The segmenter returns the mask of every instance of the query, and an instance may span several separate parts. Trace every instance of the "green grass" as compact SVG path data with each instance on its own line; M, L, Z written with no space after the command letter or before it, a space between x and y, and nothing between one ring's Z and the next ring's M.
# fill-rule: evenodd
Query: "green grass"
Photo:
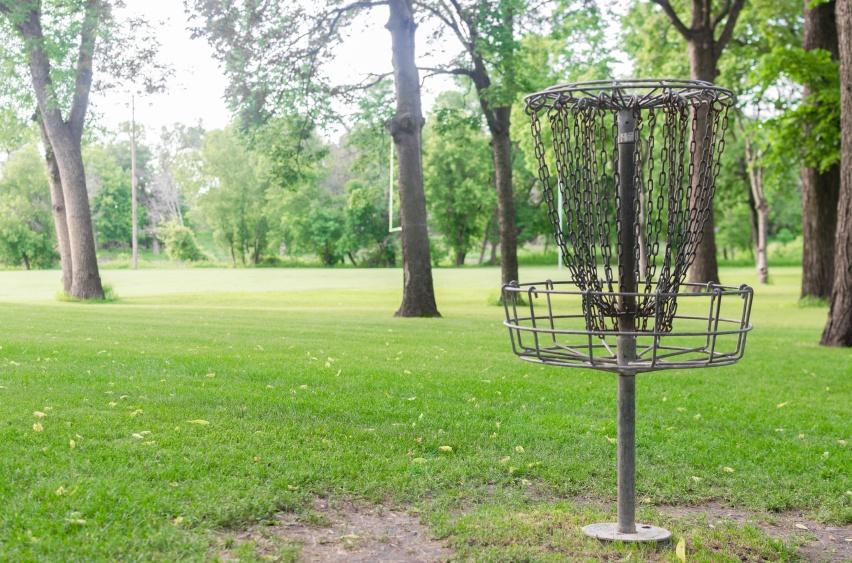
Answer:
M626 556L626 549L582 539L579 526L615 516L597 504L577 504L577 497L612 503L615 493L615 446L606 438L616 436L614 375L525 364L512 356L500 309L485 303L500 281L497 269L437 269L434 274L441 319L393 319L401 294L401 270L216 269L110 270L102 272L121 300L105 305L56 302L59 272L0 272L3 323L0 374L0 475L0 560L28 561L151 560L205 560L220 552L221 529L237 529L281 510L310 511L312 494L416 507L438 536L450 539L462 558L493 561L557 560L567 552L582 560ZM802 510L809 518L836 523L852 523L852 417L852 350L817 347L827 309L798 306L798 272L775 267L772 285L757 288L746 358L734 367L639 375L637 389L637 497L643 500L640 516L671 527L677 537L687 537L690 560L724 560L745 552L771 560L795 560L791 545L772 541L751 528L694 528L676 520L661 522L654 504L691 505L714 500L754 511ZM522 282L559 276L554 267L522 269ZM755 283L752 269L726 269L722 281ZM674 554L639 551L637 558L675 560Z

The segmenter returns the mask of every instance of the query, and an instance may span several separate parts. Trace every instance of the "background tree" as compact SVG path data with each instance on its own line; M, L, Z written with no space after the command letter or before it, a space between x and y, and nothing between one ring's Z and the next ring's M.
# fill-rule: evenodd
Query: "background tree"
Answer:
M51 205L48 188L48 179L38 151L32 143L13 152L3 165L0 175L0 261L12 265L24 265L25 269L51 267L58 257L55 248L55 237L51 227Z
M30 113L37 104L39 122L42 126L51 185L57 188L52 194L54 217L64 216L68 235L59 221L56 226L60 249L68 255L63 257L64 280L70 279L69 295L80 298L104 298L98 271L90 211L86 190L81 144L92 86L103 88L132 76L149 90L162 89L168 70L153 60L159 43L147 33L151 28L142 20L119 21L113 14L113 7L121 4L100 0L89 0L69 4L62 1L26 0L14 3L5 0L0 3L0 34L6 46L4 50L6 77L10 79L18 107ZM103 80L93 84L96 56L102 73ZM24 76L30 77L28 88L19 78ZM26 60L26 71L19 65ZM144 70L155 70L150 76Z
M463 92L449 91L438 97L432 120L426 129L424 170L426 191L433 228L442 236L445 246L453 252L456 267L463 265L467 254L484 232L491 217L495 201L494 192L487 187L493 182L493 160L489 158L488 139L483 130L482 115L478 108L471 108Z
M187 11L201 23L193 31L195 36L204 36L213 47L217 57L223 62L230 84L225 96L245 127L264 123L272 116L282 117L290 113L299 113L306 117L306 131L329 115L327 96L351 94L377 82L381 77L367 78L364 85L330 85L322 73L323 65L333 57L333 49L343 42L345 28L364 12L380 6L389 7L388 29L392 39L391 57L396 95L396 113L388 123L398 153L403 267L403 300L396 314L400 316L438 316L432 280L422 176L421 132L423 124L418 73L414 54L416 25L411 0L384 0L357 2L345 5L332 0L319 4L237 2L226 4L204 0L186 0Z
M834 280L832 289L828 319L821 340L821 345L852 347L852 0L837 0L836 15L839 40L840 79L841 89L841 171L834 264Z

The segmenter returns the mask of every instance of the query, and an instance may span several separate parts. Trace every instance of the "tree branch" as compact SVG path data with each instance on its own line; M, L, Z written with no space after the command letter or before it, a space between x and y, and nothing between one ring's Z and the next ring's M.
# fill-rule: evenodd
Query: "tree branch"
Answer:
M343 15L353 10L360 8L369 8L384 5L388 5L389 1L387 0L378 0L374 1L358 1L334 10L336 14L330 24L327 33L326 38L330 37L333 33L339 21Z
M734 0L724 28L718 40L715 41L714 52L718 60L719 55L723 52L733 33L734 28L739 15L745 4L745 0Z
M671 22L680 34L687 40L691 39L693 33L691 29L686 27L686 26L677 15L674 9L668 0L650 0L654 3L660 6Z
M91 89L93 69L93 58L96 40L95 35L98 20L102 14L98 8L101 0L87 0L85 8L77 65L75 83L75 90L68 121L71 133L76 140L81 140L88 105L89 95Z
M721 10L713 19L711 25L711 29L715 31L715 30L718 25L730 11L731 5L731 0L726 0Z
M7 14L11 14L11 9L2 1L0 1L0 12Z
M437 75L450 75L465 76L473 78L473 71L468 69L458 68L451 69L427 67L418 67L418 71L425 71L429 73L424 78Z

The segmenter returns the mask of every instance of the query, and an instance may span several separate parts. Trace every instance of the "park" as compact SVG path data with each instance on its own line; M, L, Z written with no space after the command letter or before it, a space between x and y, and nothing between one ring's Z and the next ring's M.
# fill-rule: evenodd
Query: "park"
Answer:
M495 561L723 561L852 562L852 93L852 1L659 0L604 3L510 0L336 2L0 0L0 74L0 407L0 561Z

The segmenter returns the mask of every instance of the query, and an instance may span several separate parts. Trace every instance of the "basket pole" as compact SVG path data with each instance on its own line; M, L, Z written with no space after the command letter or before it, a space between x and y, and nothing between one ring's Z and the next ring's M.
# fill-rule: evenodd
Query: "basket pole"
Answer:
M618 237L619 247L619 290L622 294L619 300L618 332L633 332L636 312L636 297L623 294L636 292L635 259L633 250L636 244L634 226L636 220L634 203L635 195L635 171L636 119L632 109L618 110L617 120L618 134L618 195L620 200ZM636 358L636 336L618 335L617 340L617 364L625 367L618 372L618 459L617 516L618 532L624 534L636 534L635 513L635 372L628 367Z

